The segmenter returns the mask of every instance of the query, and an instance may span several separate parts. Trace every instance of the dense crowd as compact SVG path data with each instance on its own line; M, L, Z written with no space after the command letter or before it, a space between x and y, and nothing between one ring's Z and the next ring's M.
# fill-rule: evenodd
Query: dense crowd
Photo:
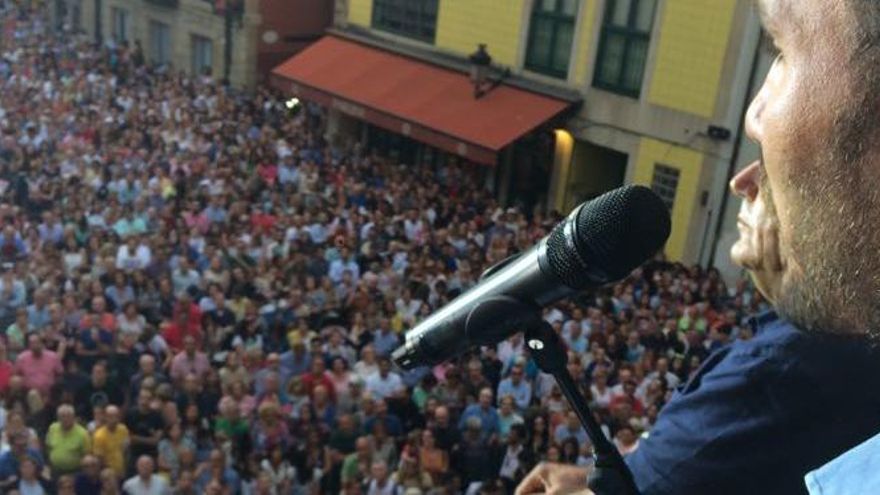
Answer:
M380 494L505 493L539 460L591 463L590 442L551 378L538 370L520 336L437 367L402 372L387 359L408 328L471 286L487 266L535 243L559 220L559 215L501 207L486 188L481 166L454 163L438 166L402 163L371 153L365 145L336 149L325 142L321 109L309 106L295 115L271 91L237 92L206 76L192 77L148 63L138 42L96 46L85 36L50 31L39 9L6 8L0 69L0 262L0 491L23 494ZM713 349L751 333L744 320L764 303L744 282L728 289L715 271L666 263L659 257L608 290L587 294L547 309L545 316L569 347L569 369L607 433L623 453L634 450L671 394Z

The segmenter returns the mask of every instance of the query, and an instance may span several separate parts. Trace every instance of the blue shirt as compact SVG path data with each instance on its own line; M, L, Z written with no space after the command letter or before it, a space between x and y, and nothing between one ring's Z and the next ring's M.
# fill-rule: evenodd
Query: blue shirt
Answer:
M377 356L382 357L388 356L396 349L400 342L398 336L392 331L385 333L380 330L374 332L373 346Z
M512 378L506 378L499 383L497 395L499 401L504 397L508 395L512 396L514 400L516 408L521 411L525 410L530 404L532 396L532 390L530 385L523 378L518 385L514 385Z
M662 412L650 434L626 460L642 495L669 494L806 494L805 474L880 431L880 357L864 340L804 333L771 312L763 314L752 321L755 337L747 341L737 341L711 355L692 378L678 389Z
M12 476L17 476L19 471L20 461L12 451L8 451L0 456L0 480L4 480ZM32 459L37 465L37 472L41 471L44 464L42 456L39 452L29 447L28 447L25 454Z
M461 431L465 430L469 418L474 417L478 418L481 423L481 430L483 438L486 439L495 434L500 432L499 416L495 407L490 407L485 410L477 403L468 406L461 415L458 426Z
M807 486L811 495L825 495L859 493L880 493L880 436L879 434L817 470L810 473L805 478Z
M287 383L291 377L300 376L308 372L311 366L311 355L307 352L303 352L299 357L291 350L289 350L280 355L279 359L281 370L281 374L283 383Z

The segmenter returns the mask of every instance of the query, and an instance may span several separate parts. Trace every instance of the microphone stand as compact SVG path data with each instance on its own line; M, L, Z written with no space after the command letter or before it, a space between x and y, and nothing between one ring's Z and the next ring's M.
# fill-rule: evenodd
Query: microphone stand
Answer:
M597 495L638 495L639 493L629 469L616 447L609 441L593 416L585 399L578 389L567 368L567 354L561 340L549 323L539 317L528 324L525 333L525 340L539 368L554 377L562 392L578 417L593 445L594 467L588 479L588 486Z
M541 316L541 308L508 295L485 297L471 308L465 322L465 339L475 345L494 345L510 335L510 329L524 329L525 339L538 366L544 372L552 375L582 424L593 445L594 453L594 467L588 479L588 487L597 495L639 495L632 474L615 446L608 440L593 416L585 399L578 389L567 369L567 354L561 340L551 326ZM502 266L515 258L511 258L498 265ZM496 264L490 271L498 269Z

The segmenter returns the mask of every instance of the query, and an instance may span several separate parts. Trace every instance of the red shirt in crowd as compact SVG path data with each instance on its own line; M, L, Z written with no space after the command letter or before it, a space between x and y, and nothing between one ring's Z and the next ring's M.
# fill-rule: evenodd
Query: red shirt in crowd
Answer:
M173 313L173 320L163 326L162 335L168 345L175 353L183 349L183 339L188 335L193 337L196 341L197 348L201 348L202 342L202 330L201 326L202 316L202 312L196 304L190 303L188 308L184 308L179 302L175 307ZM186 315L182 314L186 311Z
M4 393L7 389L9 385L10 379L14 372L14 367L12 363L6 360L0 362L0 393Z
M117 322L115 316L111 313L105 312L98 316L97 326L102 329L112 332L115 332L117 328ZM85 314L80 321L80 330L86 330L91 328L95 322L92 321L92 314Z
M183 349L183 341L186 336L191 336L195 339L197 348L201 348L202 342L202 334L200 326L195 328L193 325L181 325L177 321L164 324L162 332L162 337L175 354Z
M302 376L301 383L311 398L312 398L314 389L319 385L323 385L327 390L329 400L335 404L336 398L335 387L332 380L327 376L326 372L318 376L311 372L308 372Z
M276 218L273 214L259 212L251 215L251 222L255 230L256 229L260 229L264 232L270 232L273 228L276 222Z
M257 167L257 172L263 179L270 186L274 184L277 178L278 173L278 169L276 165L271 163L262 163Z

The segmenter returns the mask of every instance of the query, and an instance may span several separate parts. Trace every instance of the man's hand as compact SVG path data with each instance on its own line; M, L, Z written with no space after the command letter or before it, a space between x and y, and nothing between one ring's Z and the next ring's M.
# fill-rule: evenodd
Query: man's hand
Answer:
M587 486L588 469L575 466L542 462L531 471L520 484L516 491L516 495L544 494L553 495L573 494L592 495Z

